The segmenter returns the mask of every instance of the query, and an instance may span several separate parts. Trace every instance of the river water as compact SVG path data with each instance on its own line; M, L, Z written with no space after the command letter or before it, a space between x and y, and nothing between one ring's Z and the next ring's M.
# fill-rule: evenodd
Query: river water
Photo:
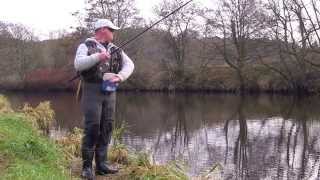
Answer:
M126 93L122 92L117 94L117 102L116 123L126 122L128 128L123 138L123 143L133 150L148 152L156 163L165 163L174 160L185 162L188 168L187 172L191 175L201 174L216 165L220 166L222 179L320 179L320 97L313 97L299 98L288 96L273 96L265 95L241 97L235 95L213 94L179 94L149 93ZM26 102L36 106L40 101L50 100L56 113L55 129L65 133L75 127L82 127L82 116L80 110L80 104L76 102L73 93L56 92L54 93L5 93L16 109Z

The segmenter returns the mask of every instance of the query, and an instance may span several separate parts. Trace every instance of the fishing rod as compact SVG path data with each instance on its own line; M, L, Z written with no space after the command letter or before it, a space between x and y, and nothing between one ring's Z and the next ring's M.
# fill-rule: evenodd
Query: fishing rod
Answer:
M141 36L148 31L161 22L170 16L174 14L187 5L193 1L194 0L189 0L189 1L185 3L171 12L171 13L168 14L156 22L149 27L144 30L136 35L130 39L122 43L121 44L119 47L111 52L110 51L110 55L111 55L115 53L129 44L139 37ZM69 80L69 82L71 82L75 80L80 77L80 74L77 74L76 76Z
M161 19L159 20L149 27L132 38L128 40L121 45L120 46L119 48L123 48L124 47L142 35L146 32L148 31L161 22L165 19L174 14L187 5L193 1L194 0L191 0L187 2L170 13L165 16ZM115 51L117 51L116 49Z

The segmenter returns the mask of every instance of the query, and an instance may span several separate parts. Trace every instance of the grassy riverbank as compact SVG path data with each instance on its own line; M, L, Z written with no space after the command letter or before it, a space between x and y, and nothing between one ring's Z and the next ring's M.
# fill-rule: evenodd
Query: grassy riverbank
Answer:
M0 114L0 173L1 179L28 180L58 179L64 180L65 179L70 179L68 175L68 171L66 167L66 162L61 150L51 141L45 137L41 136L25 119L25 117L14 113L8 114Z
M40 124L44 130L48 124L46 124L53 116L52 111L44 110L50 105L47 103L41 103L38 107L33 109L29 106L26 105L23 109L18 112L13 111L10 104L5 97L0 95L0 179L26 180L60 179L58 180L70 179L69 171L67 167L67 162L62 150L58 145L44 135L43 131L40 131ZM41 111L45 111L44 113L40 114Z

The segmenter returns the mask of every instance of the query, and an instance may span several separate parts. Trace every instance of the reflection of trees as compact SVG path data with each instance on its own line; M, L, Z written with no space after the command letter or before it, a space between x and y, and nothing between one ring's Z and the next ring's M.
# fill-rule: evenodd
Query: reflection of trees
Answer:
M278 145L277 150L278 148L278 166L277 175L278 179L285 176L285 169L287 169L286 173L286 177L291 179L295 177L294 174L298 173L296 177L298 179L302 179L307 178L308 174L306 171L308 167L308 163L310 158L309 155L309 149L308 145L309 139L308 127L307 125L308 119L307 108L306 110L302 103L304 101L294 98L292 104L287 112L289 112L282 117L290 117L295 116L295 120L283 119L281 130L281 136L279 136ZM282 146L286 148L285 152L286 154L286 163L281 164L281 158L283 153L282 150ZM294 109L298 109L297 114L292 114ZM290 128L286 128L286 121L290 126ZM284 133L286 129L288 129L287 137ZM299 147L300 149L302 145L302 151L299 152ZM298 168L300 172L296 172L296 168ZM294 167L298 164L301 167ZM300 160L300 162L296 162L296 159ZM300 135L303 138L299 138ZM302 141L299 144L299 140ZM297 153L301 153L299 158L299 154Z
M248 125L255 128L257 127L247 123L246 98L240 98L237 109L238 125L232 125L230 120L226 120L224 128L226 146L225 159L224 163L226 167L231 167L228 164L228 156L232 155L232 162L235 167L232 176L237 179L253 179L273 176L278 179L309 179L311 175L318 174L319 178L319 170L320 156L319 147L315 146L317 142L317 137L310 137L310 123L310 115L309 107L305 105L310 103L303 99L291 98L284 108L280 109L282 120L279 125L279 129L266 129L265 123L271 125L271 127L275 127L277 119L268 119L261 121L259 129L251 129L253 132L248 131ZM229 128L236 126L239 131L236 137L229 137L232 133ZM235 144L232 153L230 153L230 142L234 139ZM250 134L252 140L247 139ZM269 134L263 135L263 131ZM269 148L271 144L275 148Z
M180 146L184 147L187 146L189 141L188 132L186 120L186 111L185 109L187 105L184 101L188 98L184 97L186 98L175 98L175 105L177 113L176 126L175 124L173 135L174 133L174 138L172 142L171 151L172 152L174 152L176 148L178 142L179 143L180 141ZM176 153L172 153L174 154Z
M117 121L120 124L125 121L129 122L129 128L125 140L124 138L125 143L135 144L133 143L143 145L137 148L147 151L152 151L154 159L158 155L164 156L164 161L168 159L176 159L177 155L182 155L188 146L189 141L188 124L187 120L190 120L185 113L194 108L192 103L189 108L188 103L193 101L184 95L174 95L158 94L154 93L152 98L143 94L135 93L130 93L131 96L125 96L125 94L118 96ZM131 134L140 136L139 142L135 142L137 139L130 138Z
M225 137L226 146L225 157L224 163L226 164L227 163L227 159L229 150L228 136L229 128L228 129L230 121L238 114L238 111L234 111L236 112L232 113L231 117L227 119L224 127ZM238 107L237 109L239 109Z
M247 97L234 97L230 99L222 97L194 96L179 95L163 96L134 100L122 103L129 107L120 108L125 111L124 118L141 119L130 124L135 126L133 130L139 139L131 139L127 135L130 144L137 148L151 150L154 154L156 161L161 163L182 158L190 163L192 172L200 173L206 167L219 163L225 163L224 177L234 179L303 179L309 178L310 174L315 174L319 172L320 151L317 139L317 131L310 131L311 126L309 121L311 113L310 109L315 105L295 98L276 99L279 97L262 99Z
M245 96L241 96L235 113L238 116L239 130L238 136L235 142L234 154L233 158L233 162L236 166L236 178L239 179L245 179L246 175L248 174L247 170L248 156L248 139L247 124L246 117L244 111ZM225 165L227 162L227 158L229 149L228 140L229 124L230 120L227 120L225 124L224 129L226 139L226 142ZM233 115L231 119L234 117Z
M304 178L306 176L305 172L306 168L307 163L308 165L308 161L309 159L307 158L308 154L308 131L306 123L307 122L306 119L301 119L303 134L303 149L301 157L301 162L302 166L300 172L300 177Z
M298 99L294 97L291 101L291 105L286 107L287 109L282 115L283 118L280 130L280 136L278 136L276 151L277 163L277 178L279 179L283 178L290 179L309 179L311 175L314 175L319 164L319 152L317 152L319 147L315 147L317 137L310 137L309 130L312 127L307 123L311 122L310 115L310 107L305 105L310 103L308 98Z
M237 175L237 179L245 179L245 177L248 173L247 172L248 152L247 153L248 144L248 140L247 142L248 137L247 130L247 123L245 115L243 109L243 105L245 100L244 97L241 97L238 107L238 114L239 130L239 134L237 139L236 142L234 154L234 163L235 163L237 167L236 171Z
M282 147L284 146L285 140L286 134L285 136L286 126L286 122L292 114L296 101L295 97L294 99L293 97L293 101L286 106L283 106L287 109L282 109L281 111L283 112L282 117L283 118L281 127L280 131L280 135L278 139L278 143L276 148L277 158L277 164L279 165L277 168L277 177L279 180L282 176L283 178L283 167L280 166L281 162ZM294 125L293 123L290 129L288 138L290 142L291 135ZM289 148L287 151L287 164L289 168L289 166ZM288 173L289 171L289 169L288 168Z
M300 128L302 128L302 134L303 138L301 138L303 141L303 147L301 155L301 166L299 174L299 178L304 178L307 176L306 171L306 170L309 160L308 155L309 157L309 150L308 143L309 135L307 125L308 116L307 111L301 102L300 100L296 108L301 109L301 110L297 116L297 118L298 128L296 134L294 135L298 137ZM297 147L296 142L293 148L294 148L295 151ZM292 164L294 163L293 161ZM297 137L296 138L297 140Z

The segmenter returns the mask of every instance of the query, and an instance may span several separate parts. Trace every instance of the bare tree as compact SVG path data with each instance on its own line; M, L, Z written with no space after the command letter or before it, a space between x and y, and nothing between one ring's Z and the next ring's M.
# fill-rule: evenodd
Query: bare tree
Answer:
M239 84L239 90L241 94L245 91L246 83L246 69L250 67L250 62L254 61L256 56L255 51L255 47L250 46L250 41L260 38L265 36L264 28L265 30L267 16L266 16L261 4L258 0L223 0L217 10L210 10L207 16L207 23L211 26L214 33L218 36L223 37L223 42L216 44L215 48L219 50L225 61L227 65L233 69L236 73Z
M23 87L25 84L25 80L27 72L34 66L36 65L36 57L39 53L36 48L36 43L37 39L33 33L30 29L21 24L5 23L0 23L0 37L2 42L0 47L1 65L2 79L10 77L13 79L16 79L16 81L20 81ZM13 68L15 70L12 72Z
M190 39L198 35L192 30L196 27L197 16L200 11L199 7L194 3L192 3L180 10L179 12L172 16L168 17L160 27L166 31L165 38L168 46L169 52L172 56L167 59L163 59L163 64L167 74L168 80L167 79L169 89L174 89L181 88L186 84L185 80L186 74L186 61L188 53L190 51ZM158 17L163 17L167 15L167 14L183 4L183 0L165 0L158 4L155 8L155 12ZM162 52L168 52L167 50Z
M89 27L91 22L95 21L96 18L105 18L109 19L117 25L118 27L123 28L127 27L133 23L137 17L138 11L136 7L135 6L135 1L129 0L88 0L87 3L88 8L86 9L87 13L87 17L85 19L86 22L89 23Z
M305 1L299 0L268 0L268 7L273 17L271 23L273 39L276 41L276 51L279 57L279 63L274 63L274 65L266 63L261 60L261 62L282 77L289 86L289 88L298 92L305 91L310 87L309 79L315 71L316 72L320 68L320 64L317 60L320 53L319 49L320 37L319 11L319 4L313 0L308 0L308 6Z

